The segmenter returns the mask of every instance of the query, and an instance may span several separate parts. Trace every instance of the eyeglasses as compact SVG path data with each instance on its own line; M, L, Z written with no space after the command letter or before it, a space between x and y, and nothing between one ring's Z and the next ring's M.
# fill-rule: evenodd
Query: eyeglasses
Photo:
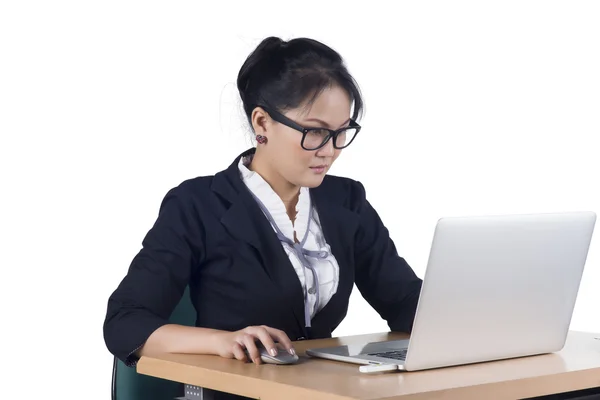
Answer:
M301 132L303 135L301 141L302 148L309 151L314 151L319 149L326 145L329 140L333 137L333 145L335 149L342 149L348 147L354 140L361 129L360 125L351 119L350 126L335 130L319 127L304 127L298 124L284 115L269 107L265 106L260 106L276 121L284 125Z

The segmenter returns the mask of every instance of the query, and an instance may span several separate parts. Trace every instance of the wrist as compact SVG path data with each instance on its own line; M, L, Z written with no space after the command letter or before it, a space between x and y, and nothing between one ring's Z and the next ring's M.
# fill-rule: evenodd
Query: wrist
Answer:
M226 337L230 332L224 331L222 330L210 329L205 337L207 346L207 353L211 355L220 355L222 347Z

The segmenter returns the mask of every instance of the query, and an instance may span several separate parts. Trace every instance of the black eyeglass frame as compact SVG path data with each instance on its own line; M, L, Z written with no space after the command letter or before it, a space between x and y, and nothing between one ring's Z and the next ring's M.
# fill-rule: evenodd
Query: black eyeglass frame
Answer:
M356 138L362 127L354 120L350 118L350 126L334 130L322 127L304 127L269 106L258 105L255 107L261 107L270 115L272 119L282 124L298 131L302 133L301 145L304 150L311 151L316 151L323 147L333 138L333 145L335 149L343 149L348 147ZM323 130L328 131L328 135L318 147L314 148L306 148L304 144L306 136L311 130ZM337 139L338 135L350 128L356 129L354 136L348 143L343 146L337 146Z

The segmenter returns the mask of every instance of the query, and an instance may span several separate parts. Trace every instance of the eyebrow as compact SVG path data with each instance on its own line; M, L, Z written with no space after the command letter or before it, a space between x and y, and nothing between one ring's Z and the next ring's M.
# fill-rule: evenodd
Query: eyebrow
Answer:
M326 122L317 118L309 118L304 121L311 122L316 122L326 127L329 127L329 124ZM347 124L352 120L350 118L347 120L342 124L341 124L340 128Z

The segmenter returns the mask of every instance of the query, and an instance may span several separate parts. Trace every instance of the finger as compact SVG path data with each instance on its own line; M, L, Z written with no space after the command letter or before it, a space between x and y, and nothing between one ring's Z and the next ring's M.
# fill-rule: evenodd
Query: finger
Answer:
M255 337L249 334L246 334L243 339L243 343L251 360L256 364L258 364L262 363L262 361L260 357L260 354L255 343Z
M295 350L291 341L288 336L285 332L271 327L266 327L266 329L270 335L272 337L278 341L282 347L284 347L290 354L295 355Z
M248 357L247 357L243 348L240 344L236 342L233 347L232 352L235 358L238 360L246 362L248 361Z
M258 338L261 342L264 347L272 356L276 356L278 351L274 341L266 327L257 327L255 333L254 333Z

